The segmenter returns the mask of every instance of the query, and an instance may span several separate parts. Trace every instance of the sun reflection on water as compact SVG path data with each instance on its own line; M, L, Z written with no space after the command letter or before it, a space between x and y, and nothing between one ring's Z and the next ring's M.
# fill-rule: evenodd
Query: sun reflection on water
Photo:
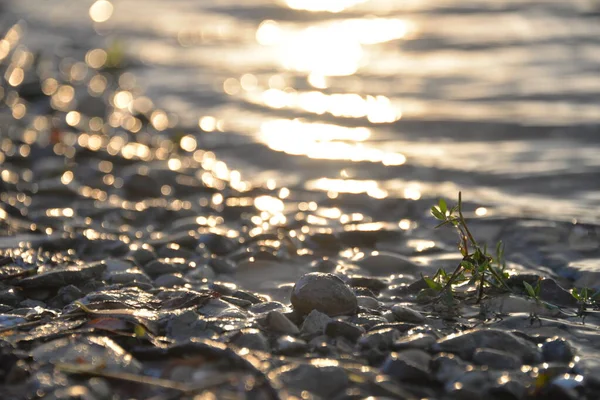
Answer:
M300 29L293 25L280 23L272 20L265 20L259 26L256 32L256 41L263 46L274 46L280 62L286 69L321 76L346 76L354 74L366 61L363 46L383 43L404 38L409 30L409 25L405 20L394 18L363 18L329 22Z
M281 119L264 122L261 127L262 138L271 149L294 155L304 155L314 159L345 160L356 162L374 162L386 165L403 165L406 161L406 157L400 153L388 152L374 148L362 143L370 137L371 133L370 129L363 127L350 128L321 123L307 123L300 120L289 120Z
M368 0L286 0L285 2L287 6L293 9L315 12L326 12L337 13L345 10L358 4L366 2Z

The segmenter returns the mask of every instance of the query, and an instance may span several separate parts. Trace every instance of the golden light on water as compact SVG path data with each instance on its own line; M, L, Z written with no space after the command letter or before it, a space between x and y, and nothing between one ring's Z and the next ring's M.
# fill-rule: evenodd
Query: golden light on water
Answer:
M276 46L276 52L280 62L286 69L313 74L313 82L319 76L347 76L355 73L366 61L363 46L376 44L404 38L409 30L407 22L401 19L393 18L364 18L360 19L350 19L325 23L298 30L293 26L284 25L272 20L265 20L259 26L256 32L256 41L263 46Z
M105 50L101 49L94 49L87 52L85 59L86 63L91 67L97 69L103 67L107 60L108 55Z
M353 93L342 93L326 94L319 91L298 92L292 89L283 90L277 89L268 89L262 92L254 92L246 93L246 98L253 103L263 104L271 108L278 109L288 108L301 110L319 115L330 114L337 117L352 118L365 118L372 123L392 123L402 118L402 112L399 106L391 101L388 97L382 95L374 96L368 95L364 97Z
M406 161L406 157L402 153L389 152L372 147L364 143L371 136L370 128L360 127L352 128L320 123L307 123L300 120L287 120L281 119L266 122L262 124L261 129L262 138L271 149L294 155L304 155L314 159L346 160L356 162L365 162L363 161L382 163L386 165L403 165Z
M99 23L106 22L112 16L113 10L113 4L106 0L98 0L90 7L89 12L90 18L95 22Z
M315 12L326 12L337 13L361 3L368 1L366 0L286 0L287 7L297 10L301 10Z
M370 196L378 199L382 199L388 197L388 192L380 187L378 182L374 180L333 179L327 178L321 178L306 183L306 188L310 190L317 190L330 192L358 194L365 193Z

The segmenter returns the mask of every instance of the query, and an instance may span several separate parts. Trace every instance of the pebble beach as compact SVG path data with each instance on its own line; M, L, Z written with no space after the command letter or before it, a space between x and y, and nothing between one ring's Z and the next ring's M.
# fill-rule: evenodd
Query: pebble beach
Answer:
M7 3L0 33L0 399L168 400L175 399L389 399L592 400L600 398L600 312L595 295L600 291L600 231L594 157L582 151L578 161L561 159L575 176L557 173L556 201L535 202L545 189L535 174L512 176L477 190L477 177L455 169L439 191L424 166L387 147L341 147L351 158L321 155L330 148L316 149L305 158L282 140L263 147L249 141L236 125L222 125L216 112L192 118L163 104L178 104L173 93L162 95L147 83L157 70L109 34L108 21L119 21L118 6L102 21L107 1L100 0L84 5L95 31L56 52L43 47L43 29L24 18L22 7ZM464 260L455 228L438 225L430 210L442 196L453 205L464 182L462 211L478 243L493 249L500 240L506 250L497 267L506 280L486 282L481 293L473 281L440 289L430 282L442 269L450 275ZM573 144L564 151L575 159L580 148L600 146L596 116L589 114L584 126L566 123L551 129L521 125L514 129L496 121L506 138L536 131L553 148L574 130ZM363 124L392 129L404 120L376 113L346 124L354 136L364 134ZM301 115L282 124L285 107L269 109L277 118L268 128L306 135L293 129L306 122ZM433 133L429 141L442 140L434 121L414 119L405 124ZM313 121L315 131L346 144L347 132L327 130ZM396 183L380 174L388 168L407 173L407 179ZM228 93L227 77L217 85L230 97L230 113L240 99ZM580 198L571 202L564 192L569 182ZM187 33L179 47L192 46L197 37ZM466 122L454 122L449 127L478 130ZM275 9L282 21L292 5ZM528 186L530 191L519 201L519 189ZM360 6L347 12L362 16ZM444 175L443 160L434 166ZM585 17L598 18L591 7ZM451 301L439 300L451 292Z

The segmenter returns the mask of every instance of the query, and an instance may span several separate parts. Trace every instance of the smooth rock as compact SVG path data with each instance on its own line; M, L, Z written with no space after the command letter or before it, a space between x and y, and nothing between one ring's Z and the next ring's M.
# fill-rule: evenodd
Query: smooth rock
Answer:
M260 330L251 328L241 330L232 340L231 343L232 343L239 347L262 351L269 351L270 347L268 343L267 339Z
M357 296L357 300L358 306L369 309L373 309L375 310L379 309L380 305L380 304L375 298L368 296Z
M572 361L575 356L575 351L573 347L565 338L555 337L542 344L542 352L543 358L545 362L559 362L568 363Z
M218 274L230 274L236 272L237 266L235 262L229 259L223 258L213 258L208 261L208 265Z
M391 348L394 342L400 338L400 334L397 330L390 328L384 328L377 330L371 331L367 333L360 338L358 342L362 347L367 348L374 348L384 350Z
M306 364L300 364L293 366L286 366L272 373L278 376L285 385L299 394L305 391L312 393L327 399L332 398L336 395L344 391L349 384L349 380L345 371L342 367L338 366L338 362L334 360L322 359L315 359Z
M521 362L520 358L509 352L485 348L478 348L473 355L473 363L480 365L484 365L494 369L509 370L515 369L521 367Z
M388 287L388 284L380 279L372 277L362 276L353 276L347 279L347 284L354 288L366 288L370 290L375 294L379 294L379 292Z
M357 308L357 300L355 295L352 291L341 279L334 275L322 273L308 273L298 280L294 286L291 297L291 302L295 309L302 313L307 314L313 310L317 310L331 316L353 314Z
M453 381L462 375L463 375L469 366L469 364L456 355L448 353L439 353L433 357L430 364L432 375L437 382L444 384Z
M293 335L299 334L300 332L297 326L291 321L282 313L279 311L270 311L266 317L266 325L270 331L286 334Z
M78 365L84 364L90 367L102 368L104 370L114 372L125 372L138 373L142 371L142 365L116 343L107 337L87 336L80 336L78 337L70 337L58 339L39 345L31 350L31 355L36 362L49 363L55 363L59 362Z
M473 329L457 334L448 336L440 340L432 346L432 351L443 352L449 352L457 354L462 358L467 360L471 360L477 348L487 347L487 348L509 352L520 356L523 363L529 364L541 362L541 353L535 344L529 342L506 331L495 329Z
M347 339L352 342L356 342L365 332L365 329L357 325L344 321L334 320L330 320L325 327L325 334L331 337L343 337Z
M416 382L420 382L424 383L430 381L430 369L429 364L432 358L427 352L417 349L410 349L399 352L393 352L388 355L381 368L383 372L401 381Z
M429 350L437 341L436 337L430 334L422 333L418 333L404 337L403 337L393 343L392 348L395 350L416 349Z
M419 312L411 308L397 304L392 306L391 310L394 315L398 321L402 322L406 322L421 323L425 321L425 317Z
M180 273L169 273L167 274L161 275L154 280L154 287L163 287L170 288L178 286L184 286L189 281L183 277Z
M300 331L303 336L309 336L317 334L321 334L325 331L325 326L332 320L329 316L316 310L312 310L305 319L301 327Z
M278 338L276 342L276 348L275 353L278 354L290 356L302 354L308 350L308 345L305 340L295 338L289 335L285 335Z
M72 284L80 284L86 281L99 279L107 266L103 262L82 266L78 266L58 267L37 275L25 278L20 280L17 285L26 289L49 288L57 288Z

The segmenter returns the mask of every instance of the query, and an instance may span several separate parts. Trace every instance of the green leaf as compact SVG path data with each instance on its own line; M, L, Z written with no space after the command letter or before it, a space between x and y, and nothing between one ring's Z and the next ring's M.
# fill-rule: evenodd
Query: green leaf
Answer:
M431 213L436 219L444 221L446 218L446 217L440 210L437 206L433 206L431 209Z
M464 260L460 262L460 265L466 270L470 271L474 269L474 265L470 262L466 260Z
M445 215L447 214L447 210L448 210L446 201L442 198L440 198L438 202L438 206L441 212Z
M537 296L535 291L533 287L528 283L524 281L523 280L523 284L526 290L530 297L537 299Z
M439 283L427 277L423 277L423 279L429 287L430 288L437 291L441 291L443 288L443 286Z
M579 301L581 300L581 297L579 293L577 288L573 288L572 290L571 288L571 293L572 297Z

